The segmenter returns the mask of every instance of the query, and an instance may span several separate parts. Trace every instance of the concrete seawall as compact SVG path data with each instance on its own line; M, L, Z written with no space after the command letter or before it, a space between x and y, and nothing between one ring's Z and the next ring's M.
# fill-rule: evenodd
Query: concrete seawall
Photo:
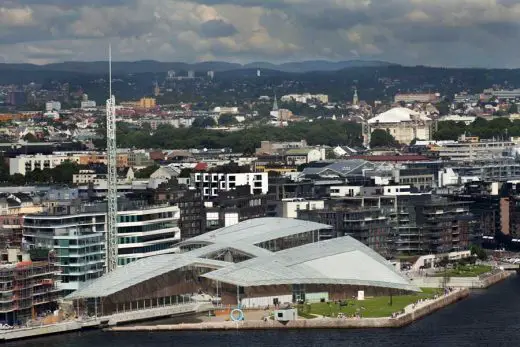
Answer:
M67 322L48 325L38 327L34 327L1 331L0 334L0 341L5 341L21 339L29 338L61 333L77 331L83 328L81 322L71 321L73 322ZM96 325L100 324L98 322Z
M334 329L357 328L396 328L406 326L419 319L457 301L461 300L469 295L469 289L465 288L453 292L447 295L431 301L415 309L396 318L373 318L351 319L320 318L312 319L304 319L283 323L271 320L267 322L256 320L237 322L228 321L226 322L208 322L188 324L145 326L114 327L106 330L119 332L140 331L146 332L155 331L168 331L233 330L293 329Z
M500 271L495 273L485 274L479 277L455 277L449 278L447 285L449 287L460 288L483 289L488 287L512 276L515 272L505 271ZM444 277L417 277L412 279L412 283L418 287L427 288L444 288Z
M205 303L191 303L191 304L167 306L144 310L134 311L129 311L107 316L83 320L68 321L49 325L7 330L0 330L0 342L38 337L55 334L71 332L87 329L98 329L107 326L114 326L121 324L129 323L179 315L203 312L213 309L213 305Z

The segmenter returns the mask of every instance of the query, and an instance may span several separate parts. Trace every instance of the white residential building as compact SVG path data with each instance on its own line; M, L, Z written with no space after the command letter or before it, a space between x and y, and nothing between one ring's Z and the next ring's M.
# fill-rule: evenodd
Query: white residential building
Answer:
M58 101L50 101L46 102L46 108L45 108L47 112L56 111L60 111L61 109L61 103Z
M81 103L80 105L81 109L91 109L96 108L96 101L92 100L87 100L85 101L81 101Z
M448 143L444 143L440 145L432 147L430 151L438 153L439 158L444 160L459 161L470 161L486 159L500 158L504 156L504 153L512 150L517 146L513 141L487 140L478 141L478 137L475 141L463 141Z
M79 156L67 155L56 155L58 154L51 155L47 155L37 154L35 155L21 155L17 157L9 159L10 175L19 174L25 175L26 173L34 170L38 168L42 170L47 168L51 169L61 164L66 161L70 161L79 163Z
M199 172L191 174L191 182L192 186L201 189L205 198L213 197L217 196L219 191L227 191L232 190L236 187L249 185L251 194L266 194L268 191L268 172L240 173L215 173Z
M181 233L177 223L180 217L180 211L178 207L165 205L166 206L151 206L143 209L123 211L118 211L118 235L119 239L118 252L118 265L124 265L134 261L145 257L174 252L177 250L175 246L181 239Z
M321 103L327 104L329 102L329 98L328 95L322 94L315 94L306 93L302 94L290 94L282 96L281 99L282 102L291 102L291 101L299 103L307 103L314 100L318 101Z
M224 107L218 106L214 108L212 112L217 113L219 114L217 115L228 114L232 114L234 115L239 113L238 107Z
M361 186L331 186L330 189L330 197L336 198L343 197L352 197L361 195L361 192L363 187Z
M179 167L171 166L163 166L158 169L150 175L151 180L152 179L161 179L167 181L180 175L181 170Z
M290 198L281 200L281 215L278 217L289 218L293 218L293 219L297 218L298 211L303 210L313 210L324 209L324 204L325 204L324 200L307 200L299 198Z
M443 116L438 119L439 122L449 121L460 122L464 122L464 124L468 125L474 122L477 117L473 116L459 115L446 115L448 116Z

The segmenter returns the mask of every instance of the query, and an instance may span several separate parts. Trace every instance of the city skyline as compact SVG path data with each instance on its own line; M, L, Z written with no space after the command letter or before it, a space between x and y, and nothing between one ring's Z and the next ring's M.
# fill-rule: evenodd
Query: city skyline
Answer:
M0 62L45 64L54 62L106 60L106 47L110 41L114 47L114 60L121 61L147 60L196 62L216 60L243 63L255 61L283 62L321 59L334 61L349 60L380 60L400 64L457 67L520 67L515 58L519 49L514 43L520 26L516 23L520 10L520 4L513 0L485 0L437 1L433 3L421 0L352 0L338 1L284 0L267 2L255 0L202 0L180 1L154 0L114 0L107 4L101 1L76 1L74 6L63 0L6 0L0 6Z

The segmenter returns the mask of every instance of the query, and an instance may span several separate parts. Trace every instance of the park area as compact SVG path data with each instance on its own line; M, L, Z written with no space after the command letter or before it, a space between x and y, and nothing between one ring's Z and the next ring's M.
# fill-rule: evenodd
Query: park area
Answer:
M361 301L355 300L351 300L339 302L324 302L309 304L299 305L298 310L299 317L311 319L322 316L329 317L337 317L340 312L347 316L353 316L357 314L367 318L390 317L394 313L402 310L409 305L417 302L421 299L430 299L437 295L442 294L442 289L426 288L422 288L422 292L406 295L393 296L391 299L390 296L368 297Z
M453 277L477 277L481 275L492 271L493 267L486 265L462 265L464 266L459 265L451 269L447 268L445 271L441 270L434 275L437 277L441 277L445 276L450 278Z

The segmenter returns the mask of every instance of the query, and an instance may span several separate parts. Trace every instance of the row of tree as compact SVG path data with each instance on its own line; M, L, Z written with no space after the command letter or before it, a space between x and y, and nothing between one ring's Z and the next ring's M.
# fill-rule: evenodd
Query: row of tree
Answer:
M153 132L147 128L136 129L127 123L119 123L117 127L117 139L119 147L128 148L157 148L166 149L199 148L230 148L237 152L254 153L255 149L259 146L261 141L267 140L274 141L298 141L305 139L311 145L327 145L332 146L343 145L356 146L362 144L361 127L358 123L341 122L329 120L319 120L321 121L295 123L283 128L278 128L270 126L259 126L249 127L239 131L227 132L206 129L202 127L176 128L168 125L162 126ZM100 148L105 148L104 140L95 144ZM104 130L100 130L101 135Z
M21 174L17 173L13 175L10 175L9 168L6 164L4 158L0 158L0 183L16 185L33 184L71 184L73 179L73 175L79 173L80 170L86 168L74 162L67 161L54 168L36 169L32 171L28 171L25 176Z
M499 138L505 138L509 136L520 136L520 120L516 120L512 121L504 117L499 117L488 121L488 120L478 117L475 121L468 125L463 122L448 121L442 122L438 122L438 129L434 132L433 136L435 140L457 140L460 135L465 134L473 136L477 136L484 139Z

